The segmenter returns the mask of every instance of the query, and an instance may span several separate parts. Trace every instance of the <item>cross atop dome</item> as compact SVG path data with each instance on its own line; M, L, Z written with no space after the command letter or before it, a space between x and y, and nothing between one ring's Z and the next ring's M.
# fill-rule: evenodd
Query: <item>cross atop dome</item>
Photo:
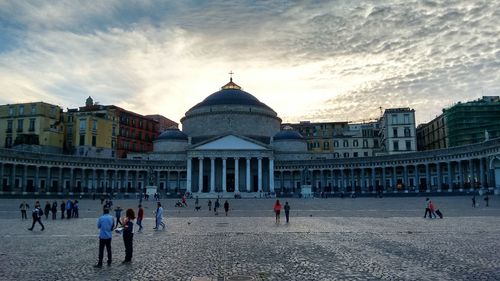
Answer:
M235 73L231 70L229 73L230 77L230 82L221 87L221 89L236 89L241 90L241 87L233 82L232 77L232 75Z

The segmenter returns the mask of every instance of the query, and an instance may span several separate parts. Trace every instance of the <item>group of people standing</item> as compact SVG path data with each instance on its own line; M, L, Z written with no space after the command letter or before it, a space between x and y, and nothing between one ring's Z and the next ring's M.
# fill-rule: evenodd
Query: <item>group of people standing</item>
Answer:
M280 223L280 215L282 206L281 205L279 200L276 200L275 204L273 209L275 214L275 223L278 224ZM286 223L290 223L289 222L290 206L288 202L285 202L285 204L283 208L285 212L286 222Z
M44 214L47 221L51 212L52 214L52 220L56 220L57 217L58 205L57 201L53 201L53 204L47 201L43 210L39 201L36 201L33 209L32 210L32 227L27 229L32 231L34 227L37 222L42 226L42 232L45 228L41 220ZM79 217L79 205L78 200L68 200L67 202L61 201L60 204L61 219L65 219L65 212L67 219ZM30 208L30 205L24 201L20 204L19 208L21 212L21 220L27 220L27 212Z

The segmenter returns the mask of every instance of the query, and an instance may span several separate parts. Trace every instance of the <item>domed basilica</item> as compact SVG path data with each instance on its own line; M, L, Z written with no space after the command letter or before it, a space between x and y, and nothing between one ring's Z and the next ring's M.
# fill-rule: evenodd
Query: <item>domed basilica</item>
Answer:
M182 130L170 129L162 133L154 143L154 152L148 155L149 159L166 160L187 160L186 188L187 192L213 193L224 192L274 192L274 162L279 153L293 152L298 153L307 153L307 146L305 140L300 134L289 129L280 132L281 120L274 110L249 93L242 90L231 78L230 82L223 86L221 90L212 94L188 110L181 120Z

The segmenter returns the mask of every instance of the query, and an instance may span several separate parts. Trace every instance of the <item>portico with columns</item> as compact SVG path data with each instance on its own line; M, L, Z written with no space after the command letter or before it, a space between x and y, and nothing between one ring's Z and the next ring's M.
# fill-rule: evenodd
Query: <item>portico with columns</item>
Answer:
M273 150L268 146L251 139L245 137L233 135L218 137L196 145L187 150L187 191L197 195L211 195L219 193L249 193L274 192L274 161Z

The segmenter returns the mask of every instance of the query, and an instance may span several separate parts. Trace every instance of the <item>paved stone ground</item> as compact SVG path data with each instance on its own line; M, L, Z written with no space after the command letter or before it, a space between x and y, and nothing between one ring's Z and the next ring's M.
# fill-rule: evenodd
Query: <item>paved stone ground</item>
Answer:
M33 232L27 230L31 222L19 220L19 200L0 200L0 280L304 280L500 280L500 210L497 197L491 197L491 207L485 208L481 197L481 208L470 208L470 197L439 197L434 200L445 215L444 219L422 219L425 198L382 198L289 200L293 209L291 224L275 224L272 212L273 200L229 200L232 207L229 216L215 216L205 208L196 213L192 208L173 208L174 200L161 201L167 206L167 230L153 232L153 202L146 202L145 232L135 234L133 263L128 265L119 264L125 258L122 238L116 234L113 239L113 265L96 270L91 266L96 263L98 242L95 223L101 207L98 201L81 200L81 219L44 221L47 230L41 232L38 225ZM137 201L115 201L122 207L136 207Z

